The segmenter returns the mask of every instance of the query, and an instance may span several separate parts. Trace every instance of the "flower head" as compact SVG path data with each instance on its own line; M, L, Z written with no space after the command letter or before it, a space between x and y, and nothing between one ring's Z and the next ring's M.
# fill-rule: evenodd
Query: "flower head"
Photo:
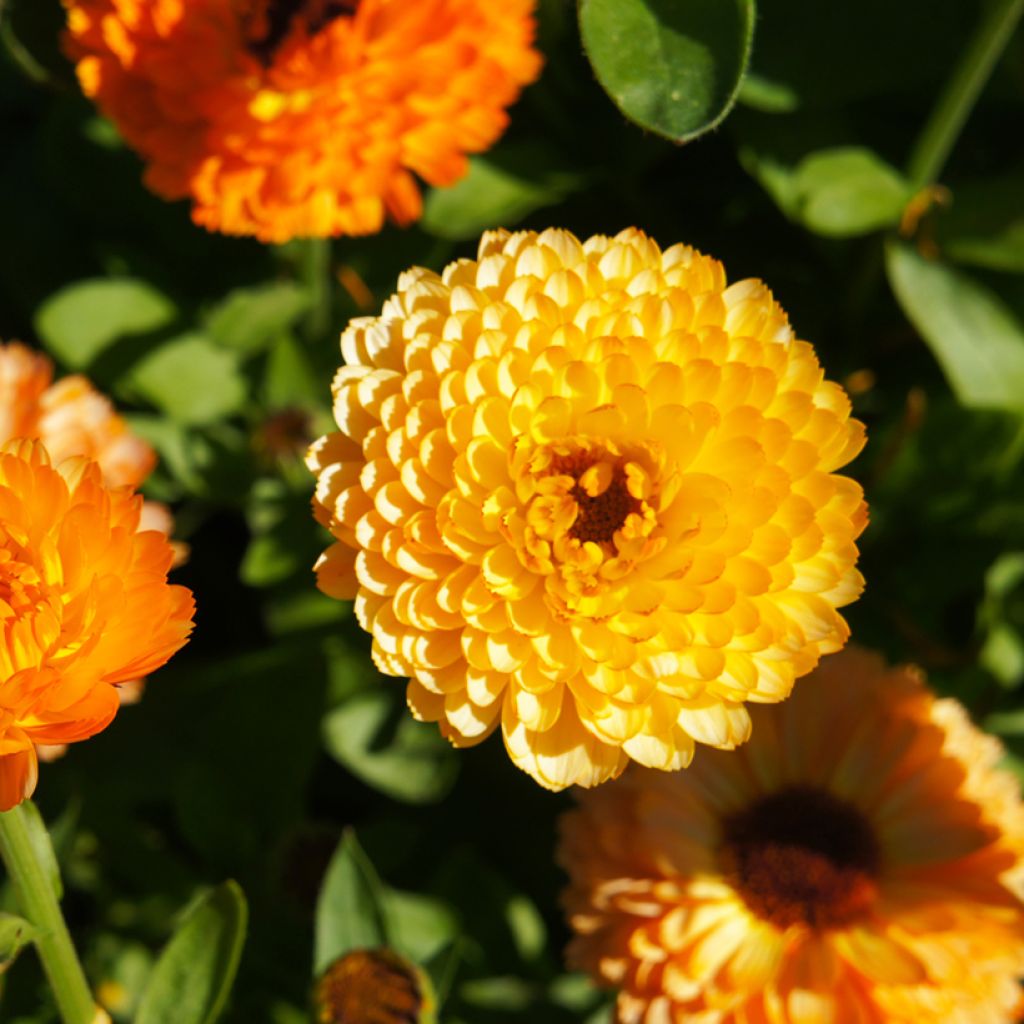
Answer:
M621 772L629 759L670 771L688 764L697 741L728 749L747 739L747 702L781 701L821 655L841 648L848 632L837 610L861 591L855 540L867 518L859 485L833 472L860 451L864 435L840 386L825 380L811 345L795 339L783 312L763 285L750 279L727 287L721 264L680 244L664 251L638 230L580 242L567 232L485 234L478 259L453 262L441 276L417 268L404 275L380 317L354 320L342 337L343 365L333 384L338 431L314 443L308 462L319 478L314 507L338 540L318 562L319 586L336 597L355 598L358 620L373 634L373 656L383 672L410 677L407 700L418 718L435 721L457 746L479 742L500 723L513 761L549 788L598 783Z
M0 447L0 779L0 810L7 810L32 793L37 775L35 744L64 744L84 739L107 727L119 707L116 685L154 671L187 641L194 605L188 589L166 584L173 553L163 533L138 530L143 501L128 488L107 489L97 463L81 458L66 459L54 468L41 442L18 439Z
M76 61L81 85L147 162L146 184L165 199L191 198L195 223L229 234L254 234L263 241L282 242L292 237L371 233L380 229L386 213L402 224L418 218L422 201L413 174L434 185L450 185L466 172L466 154L485 150L505 130L507 108L539 71L539 55L532 49L534 0L258 0L63 0L68 10L68 51Z
M155 453L145 441L131 433L123 418L116 413L109 400L98 392L86 378L75 374L53 383L53 364L47 357L16 343L0 344L0 443L19 438L36 438L42 440L52 461L58 463L71 456L82 456L98 462L107 486L140 487L157 462Z
M386 948L352 950L330 964L318 980L313 994L317 1024L433 1024L436 1019L434 1011L435 1001L429 979L425 973L413 963Z
M753 738L737 753L703 752L688 772L667 775L640 769L628 772L617 784L582 796L579 809L565 816L561 858L572 879L566 900L575 937L569 960L603 982L620 988L617 1018L620 1023L714 1021L718 1024L802 1024L813 1021L901 1024L1011 1024L1021 995L1017 979L1024 971L1024 812L1014 778L995 767L1000 745L973 728L958 703L933 698L914 669L889 669L874 655L853 649L826 660L783 707L755 709Z

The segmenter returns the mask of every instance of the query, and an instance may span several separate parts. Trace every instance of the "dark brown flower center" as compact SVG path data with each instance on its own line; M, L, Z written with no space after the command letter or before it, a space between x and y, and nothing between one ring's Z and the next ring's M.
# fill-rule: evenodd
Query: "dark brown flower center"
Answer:
M290 32L296 19L304 18L309 35L315 34L337 17L354 15L360 0L267 0L262 4L257 4L257 9L249 20L249 30L251 34L247 48L265 65L271 64L277 51Z
M856 808L820 789L795 785L766 797L724 820L724 839L717 856L723 874L755 915L781 928L798 923L824 929L844 926L863 914L875 898L879 859L878 843L869 823Z
M629 514L642 512L642 502L633 496L628 489L626 475L621 460L605 464L606 472L610 474L610 479L595 478L587 473L603 460L597 459L590 453L580 453L559 456L553 461L552 468L557 474L572 477L577 482L569 493L577 505L577 516L568 532L570 536L582 542L607 543L612 541L615 533L623 526Z
M321 1024L420 1024L427 1006L416 968L388 949L353 950L334 962L319 979L315 993L317 1020Z

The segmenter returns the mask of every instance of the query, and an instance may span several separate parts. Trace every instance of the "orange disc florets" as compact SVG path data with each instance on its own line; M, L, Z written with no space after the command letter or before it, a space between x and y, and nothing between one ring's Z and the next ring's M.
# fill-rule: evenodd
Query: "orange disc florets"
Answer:
M107 489L97 464L82 458L67 459L54 468L40 442L14 440L0 449L0 810L9 809L31 793L36 781L35 744L62 744L84 739L103 729L115 715L119 704L116 685L154 671L187 641L194 605L189 590L166 583L174 553L163 533L138 530L143 501L127 488Z
M860 594L856 539L867 519L861 488L835 471L859 452L864 437L841 387L826 380L810 344L797 340L769 290L752 279L727 286L722 265L680 244L664 251L638 230L581 242L565 231L486 234L477 259L454 262L440 276L418 268L404 275L380 317L355 320L342 337L343 365L333 385L338 431L314 444L309 463L318 476L316 511L338 540L318 565L320 587L334 596L354 598L360 622L373 633L375 661L389 674L408 676L410 707L460 746L479 742L500 723L514 762L550 788L595 784L620 773L629 759L670 771L688 764L696 742L731 748L748 736L747 702L779 702L822 655L842 647L848 631L837 609Z
M146 183L164 198L192 198L194 221L210 229L279 243L292 237L369 233L380 229L386 212L402 224L420 216L420 197L414 174L435 185L450 185L466 171L465 154L485 150L505 130L507 108L539 70L539 57L532 48L534 0L201 0L64 0L68 13L68 51L77 62L80 83L148 163Z

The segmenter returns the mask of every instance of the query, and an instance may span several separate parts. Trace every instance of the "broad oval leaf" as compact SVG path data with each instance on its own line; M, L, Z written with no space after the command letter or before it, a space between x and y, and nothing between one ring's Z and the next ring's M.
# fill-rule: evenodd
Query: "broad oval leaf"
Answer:
M81 281L63 288L43 303L35 317L35 328L47 349L69 368L77 370L88 368L102 352L121 339L150 333L167 327L176 317L176 309L169 298L144 281L125 278Z
M822 235L841 237L861 235L897 224L911 193L909 185L895 170L870 150L860 147L839 147L813 153L800 162L796 170L794 184L798 198L799 216L810 229Z
M353 950L377 948L390 945L385 905L385 890L372 864L352 831L348 829L337 847L323 880L317 903L315 931L314 974L319 975L336 959Z
M888 275L895 294L906 314L933 351L958 398L964 405L1024 411L1024 326L995 294L968 276L941 263L927 260L909 245L893 242L887 246L886 255Z
M131 384L149 401L179 423L203 424L224 418L240 410L247 399L247 386L233 354L216 346L203 335L189 333L170 340L145 355L133 368L130 375Z
M245 938L248 913L246 900L239 885L230 879L202 896L186 910L175 932L156 964L140 1003L134 1024L211 1024L218 1019L225 1005L236 974Z
M677 142L686 142L717 126L735 103L750 55L755 15L754 0L579 0L579 21L583 44L599 82L625 115L642 127Z

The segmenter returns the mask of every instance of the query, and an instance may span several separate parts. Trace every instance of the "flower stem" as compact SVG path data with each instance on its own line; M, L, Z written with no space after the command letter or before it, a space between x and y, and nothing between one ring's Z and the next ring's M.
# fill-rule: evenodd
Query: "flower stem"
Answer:
M992 0L973 38L942 93L914 147L908 166L908 176L915 191L934 183L940 174L959 135L980 93L1012 35L1024 11L1024 0Z
M305 340L311 344L323 343L330 330L331 308L331 240L327 238L309 238L304 241L303 277L310 294L311 306L305 321Z
M53 886L33 847L23 809L20 805L0 814L0 852L15 890L22 911L36 930L34 940L64 1024L95 1024L108 1018L95 1004L63 918Z

